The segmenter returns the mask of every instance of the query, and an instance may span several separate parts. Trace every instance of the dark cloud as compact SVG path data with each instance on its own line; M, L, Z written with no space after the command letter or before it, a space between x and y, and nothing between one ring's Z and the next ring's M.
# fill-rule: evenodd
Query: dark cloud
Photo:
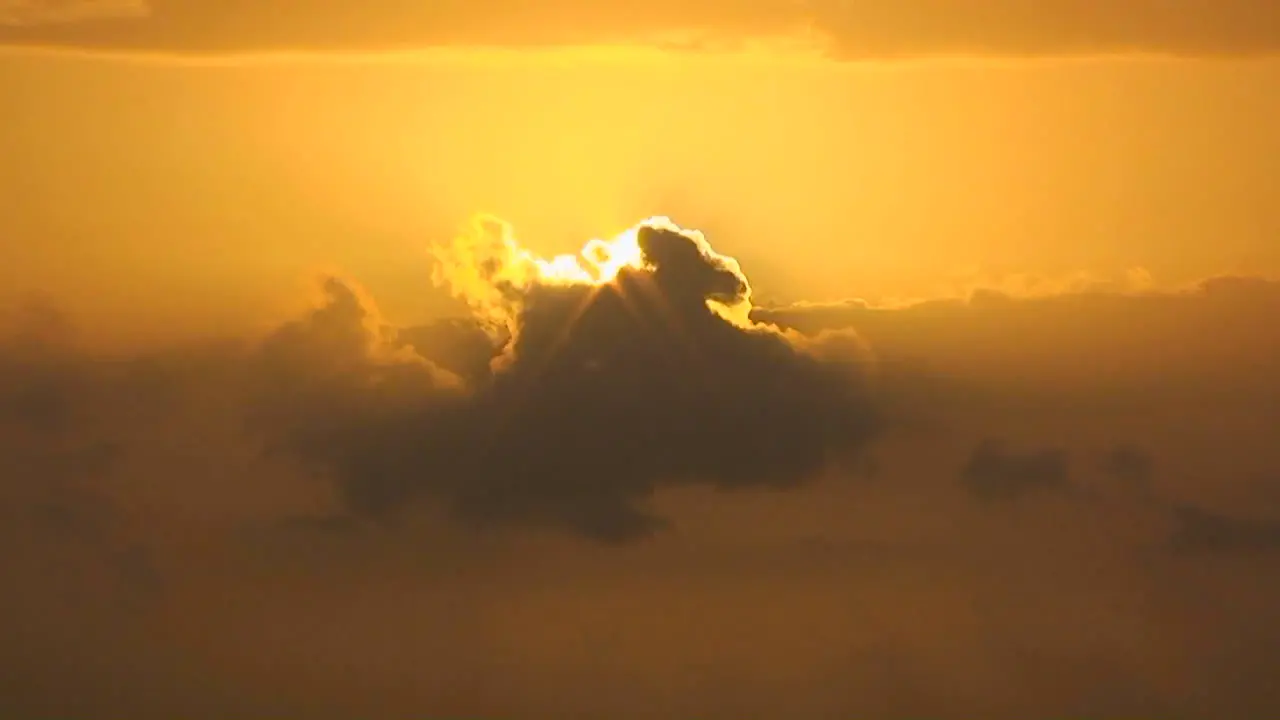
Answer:
M1015 500L1035 493L1067 489L1069 485L1068 457L1064 450L1053 448L1022 452L1009 449L999 440L985 439L976 446L961 471L961 480L970 493L983 501L1004 501Z
M1135 507L1146 507L1168 511L1168 501L1161 497L1158 490L1157 465L1155 458L1148 450L1133 444L1121 443L1095 455L1094 470L1098 476L1096 482L1081 484L1078 489L1085 496L1096 502L1127 505Z
M1249 555L1270 554L1280 552L1280 521L1237 517L1194 506L1182 505L1173 508L1177 525L1169 541L1169 548L1176 553L1186 555Z
M284 50L371 51L448 46L493 46L516 47L631 42L653 42L690 49L754 40L802 35L823 41L835 57L854 59L951 54L1032 55L1110 53L1138 51L1184 55L1254 55L1274 53L1280 46L1280 9L1268 0L1121 0L1109 3L1090 0L987 0L977 4L940 3L928 0L887 4L866 0L697 0L690 2L659 0L641 6L589 0L412 3L394 0L357 3L323 0L230 4L216 0L89 0L77 3L38 1L0 6L0 43L114 50L201 53Z
M500 345L505 338L497 340L472 318L446 318L424 325L418 325L402 329L397 337L420 355L443 369L456 374L471 386L480 383L490 374L490 364L500 353Z
M1104 473L1140 493L1149 492L1155 465L1154 459L1144 449L1131 445L1119 445L1107 452L1101 459L1100 466Z
M435 498L474 523L557 525L611 543L650 534L664 523L643 505L659 488L706 483L718 488L787 488L814 479L832 462L858 459L880 424L858 356L840 353L840 338L792 339L768 327L735 323L724 311L749 300L749 286L734 262L716 254L701 238L664 224L642 225L635 234L637 257L608 282L563 281L529 274L507 260L452 267L449 273L478 272L481 284L459 287L480 302L496 297L509 313L483 352L476 334L449 327L382 337L372 313L346 285L330 280L328 301L304 321L283 327L262 347L271 389L267 407L288 409L285 435L292 451L335 477L352 512L389 517L415 497ZM451 386L446 374L400 343L429 340L441 331L462 341L453 365L472 378L470 386ZM492 370L479 370L484 357L493 356Z

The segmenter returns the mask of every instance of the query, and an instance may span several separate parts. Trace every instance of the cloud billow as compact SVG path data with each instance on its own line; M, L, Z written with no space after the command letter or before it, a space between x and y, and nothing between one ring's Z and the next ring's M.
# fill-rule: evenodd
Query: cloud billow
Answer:
M274 424L293 452L335 478L351 512L388 518L420 496L444 502L457 516L479 524L551 525L607 542L622 542L652 533L665 523L644 506L658 488L701 483L723 489L790 487L814 479L831 463L856 459L881 427L863 362L833 335L809 339L745 320L750 288L734 260L716 254L702 237L657 220L639 226L616 242L611 252L628 260L593 274L563 258L543 262L517 247L509 236L472 237L441 250L441 277L470 302L491 329L493 359L486 371L466 382L409 350L402 339L380 331L373 311L341 282L329 280L327 304L268 339L262 357L287 369L269 384L266 407L291 409ZM609 252L601 243L586 252Z

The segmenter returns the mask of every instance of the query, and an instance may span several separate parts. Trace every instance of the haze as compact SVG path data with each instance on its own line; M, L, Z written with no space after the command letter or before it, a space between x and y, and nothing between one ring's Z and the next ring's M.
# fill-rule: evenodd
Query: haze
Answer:
M687 3L370 3L54 2L0 1L0 578L0 716L17 718L790 717L1264 717L1280 709L1271 671L1280 660L1272 609L1280 599L1280 279L1280 16L1270 2L1178 3L984 0L961 12L929 2Z

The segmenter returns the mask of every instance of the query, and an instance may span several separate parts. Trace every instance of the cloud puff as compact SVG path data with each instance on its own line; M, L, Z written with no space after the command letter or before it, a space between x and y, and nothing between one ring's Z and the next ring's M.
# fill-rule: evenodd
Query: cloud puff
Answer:
M517 246L506 227L489 223L440 252L440 277L469 301L488 330L491 350L459 363L468 384L410 350L405 340L381 330L374 311L348 285L328 280L326 302L306 319L281 328L261 348L266 378L263 407L276 414L269 425L293 453L336 478L350 511L379 518L391 515L417 497L436 499L470 522L559 526L604 541L620 542L649 534L664 524L643 505L659 487L706 484L719 488L786 488L814 479L830 464L857 458L880 427L864 364L846 336L807 339L744 319L751 289L736 262L715 252L702 236L658 220L643 223L612 244L593 243L578 258L539 259ZM477 362L488 353L493 359L483 371Z
M1015 500L1036 492L1063 490L1068 487L1069 479L1067 456L1063 450L1054 448L1023 452L1012 451L998 440L987 439L977 444L961 472L962 483L976 497L985 501L1002 501Z
M693 49L760 39L803 37L823 43L835 57L852 59L957 54L1031 55L1109 53L1140 51L1186 55L1245 55L1274 53L1280 46L1280 9L1270 0L1185 0L1162 4L1147 0L983 0L977 3L940 3L929 0L889 3L872 0L656 0L643 5L587 0L410 3L386 0L358 3L322 0L227 4L218 0L152 0L145 4L115 0L53 1L29 0L0 6L0 15L13 26L0 28L0 44L43 45L111 50L204 53L283 50L370 51L448 46L532 46L652 42Z

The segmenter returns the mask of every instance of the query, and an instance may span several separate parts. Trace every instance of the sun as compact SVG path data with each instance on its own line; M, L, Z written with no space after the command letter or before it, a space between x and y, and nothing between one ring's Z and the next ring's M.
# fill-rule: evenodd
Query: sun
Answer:
M610 240L592 239L587 242L579 253L558 255L550 259L532 258L541 281L552 283L563 284L583 284L599 286L612 282L624 268L642 268L644 263L643 253L638 242L638 226L627 230Z
M654 270L642 247L641 233L657 230L680 231L668 217L651 217L621 232L611 239L590 239L577 252L545 257L522 245L509 223L490 215L473 216L469 229L449 243L434 246L432 250L436 263L432 273L433 282L447 285L455 296L467 302L475 313L497 326L514 327L530 294L542 287L591 289L582 295L583 311L605 288L612 288L614 294L629 304L628 292L644 293L652 302L662 302L646 273L638 273L625 290L617 281L620 274L627 270L637 271Z

